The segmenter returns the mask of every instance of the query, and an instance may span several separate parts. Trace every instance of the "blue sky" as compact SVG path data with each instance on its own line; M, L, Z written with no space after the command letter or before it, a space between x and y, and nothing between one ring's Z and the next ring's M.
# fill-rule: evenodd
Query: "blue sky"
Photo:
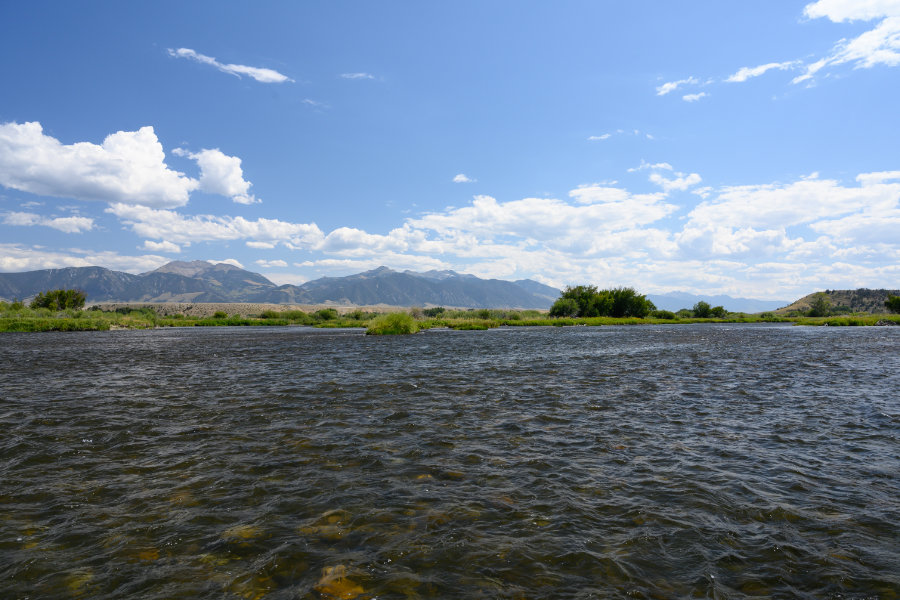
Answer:
M148 271L172 260L227 260L286 284L384 266L399 269L449 269L503 279L533 278L551 284L633 285L644 293L674 291L787 299L825 288L900 287L900 0L628 2L306 2L2 3L0 16L0 272L93 265L134 272Z

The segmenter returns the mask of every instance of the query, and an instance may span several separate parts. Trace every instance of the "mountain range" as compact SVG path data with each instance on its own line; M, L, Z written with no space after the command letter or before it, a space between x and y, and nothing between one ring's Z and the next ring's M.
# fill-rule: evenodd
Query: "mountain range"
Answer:
M558 289L528 279L513 281L486 279L449 270L420 272L394 270L384 267L344 277L324 277L298 285L277 285L262 275L228 264L196 260L191 262L175 261L149 272L136 275L99 267L74 267L15 273L0 273L0 299L29 299L39 292L54 289L79 289L86 292L89 304L99 302L242 302L288 304L321 304L328 303L362 305L428 306L548 309L561 293ZM759 312L773 310L789 305L789 301L771 301L723 296L699 296L682 292L672 292L665 294L647 294L648 298L660 309L674 310L691 307L700 300L737 312Z
M647 298L652 301L657 308L663 310L677 311L683 308L691 308L698 302L702 300L713 306L722 306L730 312L756 313L776 310L791 303L787 300L763 300L747 298L738 298L725 295L702 296L681 292L670 292L662 294L648 294Z
M400 272L384 267L345 277L324 277L299 285L277 285L261 275L224 263L173 261L153 271L137 275L96 267L74 267L15 273L0 273L0 299L26 299L49 289L80 289L86 293L89 304L106 301L129 302L235 302L305 304L331 303L361 305L383 304L403 306L434 306L548 309L559 296L559 290L532 280L508 281L481 278L452 271Z

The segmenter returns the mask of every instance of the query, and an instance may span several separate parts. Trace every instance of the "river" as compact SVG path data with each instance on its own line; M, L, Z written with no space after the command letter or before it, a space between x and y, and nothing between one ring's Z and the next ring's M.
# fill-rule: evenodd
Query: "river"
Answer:
M4 598L400 598L898 598L900 583L900 327L831 328L706 324L698 325L494 329L487 331L430 330L413 336L373 337L358 331L301 328L213 328L0 335L0 595Z

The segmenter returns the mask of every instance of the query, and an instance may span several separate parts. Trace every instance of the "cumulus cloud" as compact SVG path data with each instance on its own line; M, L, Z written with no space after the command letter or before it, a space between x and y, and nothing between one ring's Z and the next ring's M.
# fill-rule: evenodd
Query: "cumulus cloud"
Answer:
M820 0L807 4L804 9L804 14L809 18L815 18L826 17L834 22L839 22L861 20L866 21L887 16L900 16L900 1L896 0Z
M699 80L692 76L685 79L664 83L656 88L657 94L660 96L665 95L676 90L683 85L691 85L699 83Z
M280 259L270 260L265 260L261 259L254 262L261 267L266 268L283 268L288 266L288 263L285 261Z
M0 185L10 188L39 195L71 198L88 201L120 202L162 208L182 206L188 202L189 194L198 187L200 182L167 168L164 151L152 127L144 127L135 132L120 131L106 137L100 145L84 142L67 145L52 137L44 134L41 124L36 122L0 124Z
M652 173L649 177L650 181L663 188L664 191L668 193L674 190L683 191L701 182L702 178L698 173L692 173L688 175L681 173L675 173L675 177L671 179L665 177L658 173Z
M183 149L179 148L173 151L175 155L188 157L196 161L201 170L201 175L199 181L199 188L204 192L231 197L234 202L247 205L262 202L249 193L251 183L243 179L243 173L240 158L226 155L218 149L204 149L196 153L191 153Z
M156 252L179 253L181 252L181 247L171 242L167 241L156 242L151 240L145 240L142 249Z
M464 174L460 173L453 177L453 183L464 183L475 182L476 180L468 177Z
M277 83L292 82L293 80L277 71L266 68L253 67L236 64L224 64L219 62L213 57L200 54L189 48L180 48L176 49L168 49L169 56L180 58L184 58L208 65L212 66L221 71L238 77L247 76L259 82L266 83Z
M146 272L157 268L169 262L167 258L155 255L125 256L106 251L100 252L72 249L64 252L49 250L40 246L28 246L20 244L12 244L0 243L0 272L18 272L34 270L71 267L102 266L112 269L135 273Z
M10 212L3 215L3 224L14 226L46 226L67 233L82 233L90 230L94 228L94 223L93 219L84 217L59 217L55 218L42 216L37 214L24 212Z
M760 76L773 69L784 70L794 68L798 63L798 61L787 61L785 62L777 62L769 63L753 67L743 67L726 79L726 82L744 82L751 78Z
M687 94L681 97L685 102L695 102L709 95L705 92L701 92L699 93L691 94Z
M163 210L114 202L105 211L114 215L127 225L138 235L145 238L165 240L181 244L206 241L242 240L273 243L279 242L292 244L297 247L309 248L321 243L325 237L316 224L291 223L275 219L264 219L251 220L241 217L204 215L186 216L171 210Z

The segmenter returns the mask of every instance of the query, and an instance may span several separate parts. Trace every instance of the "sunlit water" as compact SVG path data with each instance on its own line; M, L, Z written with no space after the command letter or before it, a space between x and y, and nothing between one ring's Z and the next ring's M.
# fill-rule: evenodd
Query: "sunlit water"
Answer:
M701 325L580 328L517 328L475 332L433 331L406 337L366 337L359 332L280 328L222 328L0 335L0 597L7 598L659 598L897 598L900 587L900 329Z

